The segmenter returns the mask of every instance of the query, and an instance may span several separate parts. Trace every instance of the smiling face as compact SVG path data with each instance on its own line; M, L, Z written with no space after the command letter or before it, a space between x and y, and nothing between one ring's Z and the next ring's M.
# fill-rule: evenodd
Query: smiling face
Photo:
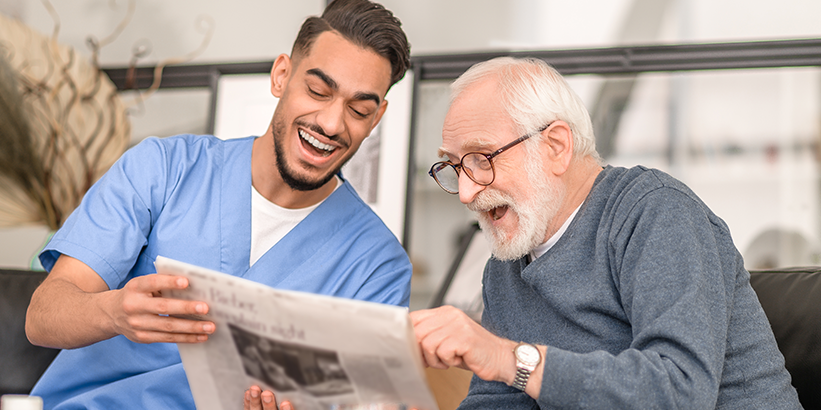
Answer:
M509 193L502 188L498 189L493 184L477 193L471 202L466 204L469 209L475 212L480 225L490 243L494 258L502 260L514 260L522 257L547 240L548 228L558 213L566 192L565 187L558 181L547 179L540 161L535 161L537 156L528 154L526 160L535 160L526 166L526 180L518 181L525 191Z
M521 257L546 240L548 226L558 213L565 195L565 189L560 180L550 179L543 166L541 155L528 153L524 142L494 158L495 180L490 186L477 185L462 172L459 178L459 198L476 216L491 245L493 256L502 260L513 260ZM479 83L465 90L451 105L443 125L443 143L439 153L456 163L466 152L480 152L489 153L509 143L517 138L516 128L496 95L495 84L492 79Z
M293 190L310 191L324 187L356 151L381 118L387 105L384 96L389 88L391 68L388 60L372 51L355 45L334 32L330 31L318 35L308 55L289 57L282 55L276 60L272 73L272 94L280 99L272 121L275 161L282 180Z

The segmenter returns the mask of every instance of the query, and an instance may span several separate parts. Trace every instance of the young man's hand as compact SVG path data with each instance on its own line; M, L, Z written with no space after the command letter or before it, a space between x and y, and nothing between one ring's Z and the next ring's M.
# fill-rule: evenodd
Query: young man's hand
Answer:
M155 274L133 278L122 289L118 290L110 313L112 322L116 327L115 331L133 341L140 343L199 343L208 340L208 335L214 332L215 326L214 322L182 318L188 316L203 315L208 312L208 305L204 302L181 300L161 297L163 291L173 289L184 289L188 287L188 281L185 277Z
M254 385L245 392L244 399L244 410L277 410L276 399L274 393L267 390L263 392L259 386ZM280 410L295 410L289 401L285 401L281 403Z
M164 342L169 343L197 343L205 341L215 330L214 322L184 318L208 313L208 305L203 302L179 300L161 297L164 290L188 288L188 281L185 277L152 274L131 279L122 289L110 290L107 283L92 269L81 261L66 255L61 255L45 280L34 293L26 315L26 330L29 340L35 345L65 349L78 348L117 336L122 335L135 342L144 343Z

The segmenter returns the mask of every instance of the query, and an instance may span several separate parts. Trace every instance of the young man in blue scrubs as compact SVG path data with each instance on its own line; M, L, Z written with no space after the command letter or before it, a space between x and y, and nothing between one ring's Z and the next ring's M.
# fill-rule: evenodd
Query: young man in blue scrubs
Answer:
M334 0L320 17L309 18L303 25L290 55L279 55L271 71L271 93L280 100L264 136L224 141L211 136L182 135L163 139L149 138L129 151L90 189L83 201L39 256L50 275L34 294L27 316L27 334L34 344L64 349L31 392L43 398L46 409L90 408L193 409L194 404L175 343L202 343L216 330L213 322L181 319L172 315L208 313L207 303L158 298L165 289L186 288L186 278L154 274L153 260L160 255L235 275L275 287L408 306L411 265L398 241L338 172L385 114L387 90L403 76L409 65L409 46L399 20L381 6L367 0Z

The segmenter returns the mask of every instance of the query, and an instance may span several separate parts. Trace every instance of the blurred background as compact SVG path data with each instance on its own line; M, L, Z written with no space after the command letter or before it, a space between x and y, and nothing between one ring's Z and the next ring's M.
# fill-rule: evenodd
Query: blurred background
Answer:
M641 164L665 170L688 184L728 225L749 269L780 266L813 265L821 263L819 181L819 142L821 123L821 70L815 66L568 75L568 80L587 105L595 121L599 150L609 164L626 166ZM821 39L821 2L814 0L723 0L385 0L380 2L402 19L415 58L493 52L581 50L648 45L712 44L780 40ZM271 62L279 53L288 53L299 26L306 16L321 14L326 1L178 0L54 0L50 3L33 0L0 0L0 12L49 37L56 33L59 42L76 50L78 58L93 59L88 37L100 40L117 35L97 53L102 68L158 65L171 58L183 57L181 65ZM416 71L406 78L404 87L394 87L389 114L401 120L381 132L382 156L401 156L404 175L378 173L401 187L401 198L388 206L395 208L403 220L389 224L408 250L415 268L411 309L428 306L459 253L460 242L474 220L454 196L443 193L426 174L434 161L447 105L449 78L428 79ZM213 87L164 88L129 108L130 145L149 137L213 131ZM27 267L51 230L42 224L23 223L0 226L0 267ZM386 140L399 141L400 148L386 153ZM265 119L256 132L262 134L272 111L262 110ZM135 91L120 91L124 100L134 99Z

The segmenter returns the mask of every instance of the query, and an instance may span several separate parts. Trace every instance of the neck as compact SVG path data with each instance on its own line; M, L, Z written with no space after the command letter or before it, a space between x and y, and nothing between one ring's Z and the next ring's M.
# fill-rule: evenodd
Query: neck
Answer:
M276 156L273 144L273 136L270 129L265 135L256 139L253 144L252 155L252 184L259 193L268 200L281 207L289 209L296 209L308 207L317 204L329 196L334 190L337 184L336 178L332 178L329 182L316 190L308 191L293 190L282 178L276 166Z
M570 216L584 201L591 191L597 177L603 168L591 157L584 157L577 159L573 159L571 165L564 174L560 178L561 182L566 188L565 197L559 211L549 224L543 243L545 242L555 234Z

